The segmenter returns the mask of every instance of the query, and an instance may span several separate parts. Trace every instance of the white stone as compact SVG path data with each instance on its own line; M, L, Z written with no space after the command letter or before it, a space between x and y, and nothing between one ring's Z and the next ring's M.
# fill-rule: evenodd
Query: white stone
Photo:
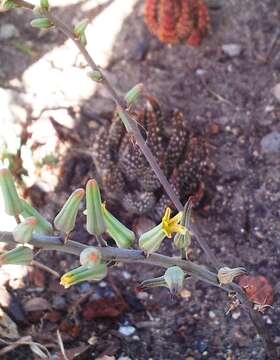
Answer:
M119 329L119 331L122 335L126 336L130 336L134 334L136 330L133 326L127 325L121 325Z
M237 44L224 44L222 47L223 52L227 55L231 57L235 57L240 55L242 49L241 45Z
M232 313L232 318L235 320L239 319L241 314L239 314L241 313L237 311Z

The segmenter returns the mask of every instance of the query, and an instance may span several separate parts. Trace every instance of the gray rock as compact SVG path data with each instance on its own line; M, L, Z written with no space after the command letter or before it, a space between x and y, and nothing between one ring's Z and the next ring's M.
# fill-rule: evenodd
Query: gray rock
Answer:
M7 40L12 38L17 37L19 36L19 32L17 28L12 24L4 24L0 26L0 40Z
M227 55L231 57L235 57L239 56L242 50L242 49L241 45L237 44L224 44L222 47L223 52Z
M274 131L264 136L261 141L261 149L263 153L271 153L280 152L280 133L276 131Z
M130 336L134 334L136 330L133 326L127 325L121 325L119 329L119 331L122 335L126 336Z

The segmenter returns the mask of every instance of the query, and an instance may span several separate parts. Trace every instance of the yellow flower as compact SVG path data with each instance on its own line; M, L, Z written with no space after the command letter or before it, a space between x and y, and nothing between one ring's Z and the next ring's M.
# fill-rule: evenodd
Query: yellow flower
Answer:
M182 224L181 226L180 222L182 218L182 212L180 212L175 216L171 219L171 209L167 208L164 215L162 219L162 227L165 234L168 238L171 238L173 233L187 234L186 233L186 229Z
M160 247L161 244L165 237L171 238L173 233L185 234L187 230L183 225L179 224L181 220L182 216L181 212L172 218L170 218L171 214L171 209L167 208L160 224L148 231L141 235L139 239L139 248L145 251L149 254L156 252Z

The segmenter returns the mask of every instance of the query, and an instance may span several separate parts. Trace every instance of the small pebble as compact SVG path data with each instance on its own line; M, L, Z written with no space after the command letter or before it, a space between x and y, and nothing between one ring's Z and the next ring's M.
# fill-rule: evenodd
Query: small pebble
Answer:
M189 299L190 298L192 294L189 290L185 289L184 289L180 292L180 296L185 299Z
M197 76L204 76L202 75L206 74L206 70L202 69L197 69L195 73Z
M142 292L137 293L136 295L139 300L144 300L148 298L149 296L150 295L146 292L140 291Z
M272 321L270 317L269 316L265 316L264 318L267 324L270 325L272 324Z
M118 330L122 335L126 336L130 336L134 334L136 330L133 326L127 325L121 325Z
M91 336L88 340L88 344L93 345L95 345L97 342L97 337L93 335L94 336Z
M207 349L208 348L208 344L207 341L203 340L199 340L196 342L196 346L199 352L203 354Z
M213 311L209 311L209 317L212 319L214 319L216 316L215 312Z
M241 312L233 312L232 314L232 318L235 320L239 319L241 314L239 313Z
M239 56L242 50L242 49L241 45L237 44L224 44L222 47L223 52L227 55L231 57L235 57Z
M99 284L99 286L103 288L107 286L107 283L105 281L101 281Z
M17 28L12 24L3 24L0 28L0 40L8 40L12 38L17 37L19 36L19 32Z
M274 131L272 131L272 132L264 136L261 141L261 149L263 153L269 153L280 152L280 132Z
M127 280L131 279L131 274L129 272L125 271L123 271L122 274L125 280Z

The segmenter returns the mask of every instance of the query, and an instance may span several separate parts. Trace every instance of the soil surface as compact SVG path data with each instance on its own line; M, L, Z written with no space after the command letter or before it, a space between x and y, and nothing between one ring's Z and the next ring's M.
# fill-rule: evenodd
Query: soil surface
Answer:
M195 210L196 221L202 235L221 263L229 267L244 266L252 275L265 275L273 285L275 292L275 301L272 308L267 309L263 317L274 342L280 348L280 310L279 306L280 278L280 120L280 92L276 85L280 83L280 2L276 0L239 0L221 1L219 6L210 10L211 32L198 50L185 45L165 46L149 33L143 19L144 1L92 1L79 2L55 9L68 22L88 16L93 24L109 12L114 3L125 16L107 59L99 58L112 82L122 94L137 83L143 82L149 93L157 98L166 112L177 109L183 112L188 127L203 136L210 149L208 161L216 171L204 179L207 196L202 209ZM181 295L173 299L166 289L157 288L139 293L136 288L140 281L163 274L160 268L118 264L110 272L110 276L99 284L86 283L65 291L59 284L59 279L38 268L21 270L17 277L11 275L1 282L2 300L13 293L14 297L6 308L3 300L0 305L16 323L20 337L31 336L33 341L47 347L54 359L63 359L57 340L58 328L69 359L176 360L199 359L262 360L267 358L263 343L245 312L240 307L226 315L230 300L225 292L198 281L190 280ZM0 88L3 104L10 107L5 120L15 126L23 146L23 164L19 161L17 176L21 182L22 166L27 170L27 176L21 184L24 193L49 219L53 218L71 191L78 186L83 186L89 177L95 176L95 169L89 152L98 128L107 124L114 107L107 93L99 86L92 88L80 74L84 69L84 63L57 30L43 34L28 26L33 14L22 10L0 13ZM37 259L61 274L79 264L71 255L46 252L38 255ZM6 352L2 359L39 359L38 355L27 344ZM90 245L94 242L85 231L82 214L72 238ZM190 258L201 264L207 264L207 259L194 241ZM9 24L15 26L9 36L3 36L3 26ZM172 248L164 244L162 252L171 254ZM36 162L36 169L30 167L30 157ZM0 342L2 349L8 344ZM34 71L33 79L28 77Z

